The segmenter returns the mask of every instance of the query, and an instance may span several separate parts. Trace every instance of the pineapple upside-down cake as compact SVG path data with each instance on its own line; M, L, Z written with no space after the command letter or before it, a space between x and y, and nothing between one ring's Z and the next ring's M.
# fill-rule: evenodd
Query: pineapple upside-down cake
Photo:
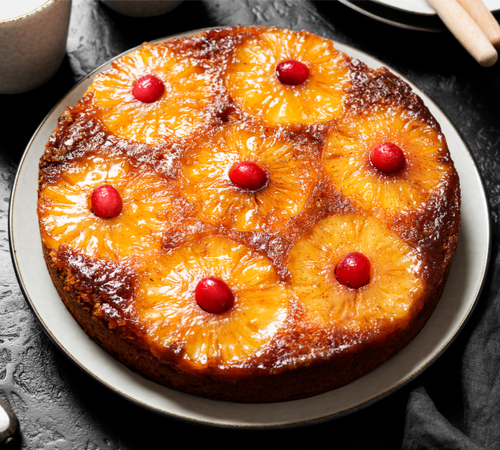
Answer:
M302 398L340 387L369 372L407 344L421 330L442 294L456 245L460 224L459 180L439 125L407 84L384 68L375 70L337 50L332 42L308 32L262 27L233 27L209 30L194 36L145 45L114 61L111 68L98 74L82 99L63 113L40 162L38 214L44 253L51 277L64 303L81 326L100 345L128 367L165 386L210 398L241 402L274 402Z

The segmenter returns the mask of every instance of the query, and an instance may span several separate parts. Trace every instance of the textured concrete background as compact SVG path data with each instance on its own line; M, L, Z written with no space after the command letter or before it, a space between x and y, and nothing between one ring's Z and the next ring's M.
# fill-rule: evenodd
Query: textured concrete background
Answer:
M463 341L474 324L474 316L448 351L422 375L392 395L362 410L342 418L298 428L260 431L208 428L163 417L134 405L109 391L73 364L55 347L44 333L21 293L11 261L7 229L7 218L11 185L24 150L36 128L59 99L83 76L112 57L146 41L186 31L212 26L258 24L308 30L349 45L374 56L401 73L431 97L443 110L461 133L476 160L482 174L491 206L493 233L492 256L497 255L499 242L500 186L499 156L500 150L500 63L489 69L481 68L456 42L448 33L430 33L401 29L372 20L335 1L281 0L218 0L186 1L173 11L157 18L133 19L115 13L96 0L74 0L65 61L56 76L45 85L29 93L0 97L2 116L0 150L0 394L12 407L21 422L21 437L9 448L20 449L172 449L205 447L238 448L245 443L263 448L293 448L321 446L353 449L400 448L404 430L405 410L408 393L428 380L442 379L443 394L436 393L439 409L460 421L460 401L445 395L453 384L448 375L459 367ZM480 314L480 305L474 314Z

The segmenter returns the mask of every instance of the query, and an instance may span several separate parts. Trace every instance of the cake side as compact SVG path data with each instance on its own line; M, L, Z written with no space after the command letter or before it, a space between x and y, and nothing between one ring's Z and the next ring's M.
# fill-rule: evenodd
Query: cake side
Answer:
M151 351L140 331L126 323L118 324L95 307L103 302L101 297L88 291L86 296L82 295L81 280L59 259L49 258L44 248L46 261L52 261L48 268L55 286L61 298L72 315L87 334L100 346L124 365L148 379L170 388L212 399L246 403L262 403L287 401L305 398L344 386L374 369L407 345L420 331L430 317L442 294L448 273L426 302L424 307L411 319L406 327L401 327L388 334L373 335L363 343L351 347L328 358L321 358L307 362L294 364L286 370L273 370L273 367L261 368L256 367L234 370L226 368L206 370L198 370L182 363L174 349L169 358L160 358Z

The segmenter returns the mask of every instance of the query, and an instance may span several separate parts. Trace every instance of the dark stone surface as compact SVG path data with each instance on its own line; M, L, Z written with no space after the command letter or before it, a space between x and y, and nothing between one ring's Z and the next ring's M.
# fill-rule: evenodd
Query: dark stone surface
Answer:
M74 0L66 58L56 76L43 86L29 93L0 97L3 114L0 153L0 395L11 405L21 424L21 435L10 449L142 449L215 447L235 449L244 443L262 448L295 448L325 445L331 448L365 449L369 448L400 449L404 432L406 403L411 390L432 380L428 387L438 407L453 423L460 424L462 412L461 400L452 395L459 380L449 375L459 371L464 343L481 311L481 303L459 337L436 363L409 384L386 398L346 417L296 428L263 431L211 428L167 418L141 408L121 398L87 375L60 352L45 334L21 293L11 261L7 230L9 197L16 170L25 148L37 127L54 105L82 77L112 57L146 41L190 30L221 25L259 24L308 30L349 45L376 57L402 74L432 98L450 118L470 148L482 174L491 208L493 235L492 255L498 254L500 191L499 159L500 145L500 63L489 69L481 68L448 33L427 33L397 28L373 20L359 14L336 1L264 0L218 0L186 1L176 9L160 17L138 19L121 16L95 0Z

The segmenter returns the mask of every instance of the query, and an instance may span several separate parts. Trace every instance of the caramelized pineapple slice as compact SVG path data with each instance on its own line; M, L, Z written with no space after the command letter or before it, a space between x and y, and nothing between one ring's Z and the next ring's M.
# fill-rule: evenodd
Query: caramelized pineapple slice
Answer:
M419 262L416 252L408 245L370 216L360 216L353 214L328 217L315 226L309 235L303 238L291 249L289 266L292 276L292 286L299 299L307 308L312 316L321 323L341 326L351 330L374 326L381 320L390 320L404 317L409 311L414 301L423 292L424 282L415 274ZM370 274L368 283L358 288L351 288L339 282L335 274L337 266L344 256L351 252L359 252L370 261Z
M281 226L290 218L300 213L307 201L316 180L316 174L308 159L307 153L296 144L250 132L237 126L222 129L214 138L200 142L198 148L187 156L180 178L182 196L197 206L199 217L206 222L233 227L240 231L260 230L266 225L273 227ZM268 178L267 183L262 189L254 191L240 188L233 183L230 178L231 170L241 161L251 161L266 171Z
M382 209L391 213L415 209L428 200L432 192L438 187L450 168L445 159L447 148L443 136L428 124L391 108L375 110L363 115L349 114L340 118L336 129L332 129L328 136L323 156L324 166L335 185L359 207ZM385 173L377 169L370 160L370 151L380 143L395 143L402 151L406 161L403 169L395 173Z
M208 119L207 107L211 105L213 97L210 81L205 69L186 55L178 55L171 51L167 45L158 45L144 44L141 48L124 56L113 62L112 68L97 75L88 91L94 94L93 101L98 110L99 116L109 131L122 138L152 144L160 143L169 138L182 138L188 136L196 129L204 125ZM142 76L153 75L164 84L164 92L158 100L147 103L137 99L133 94L134 85Z
M282 325L287 315L288 307L288 292L281 282L269 260L264 256L255 253L244 246L222 237L209 237L179 248L150 265L140 283L136 303L141 323L145 324L148 337L160 348L175 344L183 344L185 352L184 357L191 364L204 366L210 363L220 363L227 365L241 362L263 348ZM213 277L223 280L235 295L234 305L222 313L210 313L200 307L195 298L196 284L205 277Z
M230 94L234 100L241 108L254 115L259 115L265 120L274 124L305 124L337 118L341 114L346 88L350 85L347 57L335 48L331 41L319 37L305 31L297 32L279 29L274 29L255 38L244 42L236 48L233 59L228 68L225 78L225 83ZM309 72L307 79L302 83L295 85L280 82L276 73L277 67L281 62L296 61L306 66Z
M133 169L126 158L90 155L67 165L55 183L45 183L40 194L38 212L43 241L50 250L56 249L63 244L86 255L115 260L134 254L144 258L150 253L160 248L165 213L171 204L168 184L163 178L146 167ZM93 213L91 199L94 189L104 184L111 185L117 190L122 200L122 210L115 218L101 218Z

